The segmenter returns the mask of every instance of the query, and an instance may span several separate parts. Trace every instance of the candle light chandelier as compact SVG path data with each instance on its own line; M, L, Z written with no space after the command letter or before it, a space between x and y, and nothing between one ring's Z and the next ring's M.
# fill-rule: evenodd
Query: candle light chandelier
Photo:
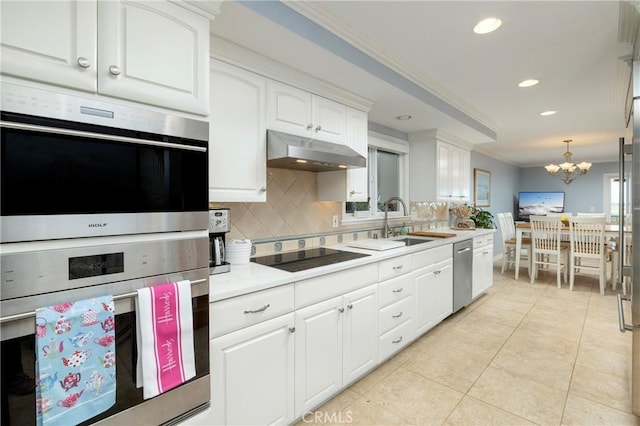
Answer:
M574 180L579 177L586 174L593 164L589 162L582 162L575 165L572 161L572 154L569 150L569 144L573 140L569 139L562 142L567 144L566 152L563 154L564 158L564 162L560 164L552 164L545 166L546 171L550 174L558 177L564 181L568 185Z

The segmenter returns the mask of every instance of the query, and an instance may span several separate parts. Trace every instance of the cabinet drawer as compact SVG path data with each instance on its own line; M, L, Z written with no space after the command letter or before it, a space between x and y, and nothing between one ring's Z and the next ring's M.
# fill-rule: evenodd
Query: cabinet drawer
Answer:
M423 267L432 265L433 264L452 257L453 249L451 244L450 244L426 250L419 252L413 254L412 265L413 269L416 270Z
M210 338L214 338L228 333L293 311L294 307L294 291L293 284L289 284L212 303L210 307Z
M380 334L382 335L407 320L413 318L414 298L410 296L380 310L379 317Z
M493 243L493 234L489 234L489 235L480 236L478 237L474 237L473 242L473 247L476 248L488 245L492 245Z
M410 319L383 335L379 339L379 358L381 362L383 361L406 346L413 339L414 331L413 319Z
M379 262L379 280L381 281L410 272L412 267L411 260L412 255L408 254Z
M295 308L298 309L333 297L342 295L378 282L378 268L376 263L373 263L352 268L341 271L312 278L295 283Z
M381 308L391 304L414 294L415 290L415 280L413 274L406 274L401 276L390 279L380 283L379 290L379 305Z

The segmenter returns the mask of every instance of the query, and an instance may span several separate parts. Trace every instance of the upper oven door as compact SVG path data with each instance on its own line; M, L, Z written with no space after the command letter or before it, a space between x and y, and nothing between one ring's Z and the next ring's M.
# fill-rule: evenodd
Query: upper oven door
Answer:
M175 136L11 112L2 110L1 130L0 171L1 175L0 201L2 242L30 241L34 240L206 229L208 222L208 166L207 141ZM120 124L106 121L123 113L78 105L79 109L93 119L97 116L111 124ZM145 122L145 115L130 116L129 124L136 121Z

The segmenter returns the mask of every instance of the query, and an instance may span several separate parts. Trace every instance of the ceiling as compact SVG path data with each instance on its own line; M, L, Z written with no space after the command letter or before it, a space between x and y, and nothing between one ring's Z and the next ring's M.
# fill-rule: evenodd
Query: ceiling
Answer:
M619 41L620 10L635 15L635 10L615 1L385 1L235 2L228 0L221 5L221 12L212 22L212 33L296 69L354 93L372 102L368 121L405 133L438 129L473 144L475 150L521 167L561 162L566 139L572 139L573 161L617 162L618 137L631 137L625 121L624 104L627 94L632 44ZM489 16L499 17L503 23L497 31L482 36L471 31L477 22ZM517 83L528 78L540 79L540 85L519 89ZM557 110L555 115L544 117L539 112ZM411 120L399 121L395 116L412 115Z

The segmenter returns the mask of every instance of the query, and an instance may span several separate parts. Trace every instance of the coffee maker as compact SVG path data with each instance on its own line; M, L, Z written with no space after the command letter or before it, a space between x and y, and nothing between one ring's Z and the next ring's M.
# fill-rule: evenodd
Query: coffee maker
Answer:
M225 255L225 236L230 230L230 220L228 208L209 209L209 244L210 274L217 274L230 271L230 264L226 262Z

